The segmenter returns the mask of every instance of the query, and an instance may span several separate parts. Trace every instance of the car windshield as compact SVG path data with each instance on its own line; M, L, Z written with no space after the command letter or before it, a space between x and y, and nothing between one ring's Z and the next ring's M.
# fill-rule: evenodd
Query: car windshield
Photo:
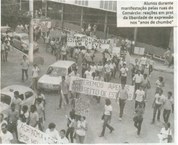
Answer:
M11 101L11 97L7 95L3 94L1 94L1 102L6 104L9 105L10 105Z
M64 68L56 67L52 67L50 66L47 71L47 74L54 77L61 76L65 76L66 74L66 69Z

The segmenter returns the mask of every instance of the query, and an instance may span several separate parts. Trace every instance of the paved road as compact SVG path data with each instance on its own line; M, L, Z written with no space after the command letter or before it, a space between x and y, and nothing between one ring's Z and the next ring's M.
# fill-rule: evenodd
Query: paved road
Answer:
M112 134L106 131L105 137L100 138L99 136L101 132L102 126L101 116L102 116L104 105L104 99L101 99L101 103L97 105L96 101L91 96L90 101L91 101L90 110L87 120L89 127L86 138L85 143L122 143L126 142L133 143L155 143L159 142L157 135L159 132L163 124L162 121L163 120L161 117L161 122L157 122L153 125L151 125L152 114L153 110L152 111L151 105L153 101L155 89L155 82L158 76L164 76L165 80L165 85L164 94L166 95L167 91L173 91L173 73L166 73L157 71L153 71L151 78L151 83L152 87L148 92L148 97L146 106L146 110L144 116L144 120L142 125L142 129L140 137L137 137L135 128L133 124L133 120L132 120L134 113L134 101L127 101L125 108L124 116L122 121L118 121L119 108L117 103L112 99L113 112L113 116L111 124L114 126L115 130ZM21 81L21 73L20 62L22 58L22 54L20 54L15 50L12 49L9 53L8 63L1 63L2 73L1 84L1 88L14 84L19 84L27 86L30 86L30 80L31 76L28 81L24 82ZM47 105L46 103L46 117L45 128L51 121L57 124L57 130L66 129L66 121L65 114L68 114L71 108L68 106L60 110L57 110L59 97L56 93L49 92L45 93ZM34 55L38 56L44 56L44 65L40 66L41 70L41 76L45 73L49 64L55 63L55 58L50 53L45 51L45 48L43 44L40 44L40 52ZM171 113L170 121L173 125L174 116ZM118 76L116 76L116 79L112 80L112 82L119 82ZM131 79L129 76L129 84L131 84ZM30 69L29 74L30 75L32 74Z

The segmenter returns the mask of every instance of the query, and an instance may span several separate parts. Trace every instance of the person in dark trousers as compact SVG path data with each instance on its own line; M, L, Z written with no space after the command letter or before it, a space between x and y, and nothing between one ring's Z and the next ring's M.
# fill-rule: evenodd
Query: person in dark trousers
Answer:
M26 76L26 80L28 80L28 73L29 63L26 56L24 54L23 59L21 63L22 69L22 81L24 81L24 74Z
M59 102L60 100L59 105L59 110L62 106L63 97L64 95L67 104L69 104L69 100L68 96L69 90L69 86L67 82L65 80L65 76L62 76L62 82L60 83L59 92L60 98Z
M13 102L11 105L11 108L9 112L8 113L7 121L8 123L8 129L11 133L15 133L17 139L18 139L17 126L17 121L19 118L19 113L16 109L15 111L15 105Z
M103 137L104 136L106 127L108 127L110 131L111 134L114 129L113 127L108 124L110 123L112 116L112 108L110 99L106 99L105 102L105 108L104 113L102 117L103 121L104 119L103 127L100 137Z
M70 139L72 144L74 141L73 137L74 139L74 133L75 119L75 112L73 109L72 111L70 111L69 116L70 117L66 116L67 118L67 126L68 128L66 134L66 136L69 140L69 137L68 137L70 134Z
M165 101L165 96L163 94L163 90L161 89L159 89L157 94L155 94L155 98L153 104L153 116L152 123L150 124L154 124L156 115L157 114L157 120L160 121L161 110L163 105ZM158 114L156 113L158 112Z
M164 108L163 115L164 122L167 123L169 121L169 117L171 113L171 109L173 113L173 101L172 92L168 92L168 95L166 99L165 100L163 107Z
M120 90L117 95L116 100L116 102L119 98L119 104L120 112L119 119L121 122L123 114L126 101L128 98L128 92L125 86L125 84L120 85L122 86Z
M144 107L144 103L140 103L142 104L139 104L135 111L136 114L133 119L134 123L134 125L137 129L137 135L140 135L142 122L143 122Z

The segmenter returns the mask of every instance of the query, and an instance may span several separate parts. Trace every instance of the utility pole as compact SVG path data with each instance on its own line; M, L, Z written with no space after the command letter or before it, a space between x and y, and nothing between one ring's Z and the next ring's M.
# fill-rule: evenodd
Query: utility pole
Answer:
M105 39L107 38L107 29L108 17L108 12L106 10L105 15L104 27L104 31Z
M62 4L61 11L61 26L63 31L64 21L64 14L63 16L64 10L64 4Z
M21 0L20 0L19 7L20 12L22 9L22 5Z
M136 44L137 39L137 35L138 29L136 26L134 29L134 40Z
M29 41L29 53L28 51L29 59L29 60L32 64L33 62L33 0L29 0L29 4L30 18L30 23L29 38L30 38Z
M83 23L83 6L81 9L81 14L80 25L82 29Z

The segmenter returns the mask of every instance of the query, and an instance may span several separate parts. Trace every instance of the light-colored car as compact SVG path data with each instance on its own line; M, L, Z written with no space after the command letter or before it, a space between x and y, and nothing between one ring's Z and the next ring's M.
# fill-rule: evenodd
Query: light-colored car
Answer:
M14 36L12 42L12 46L23 52L27 54L29 50L29 38L28 34L24 33L14 33ZM35 42L33 42L34 50L33 49L34 53L36 50L37 52L39 48L37 43Z
M60 60L51 65L49 67L46 74L45 74L41 77L40 78L38 81L38 87L43 89L52 90L57 90L59 89L59 85L62 79L62 76L65 76L66 77L66 81L70 80L69 79L69 76L71 73L73 69L76 65L77 64L73 61L64 61Z
M14 98L14 93L15 91L19 91L19 97L22 101L21 105L24 106L22 105L27 105L29 107L33 104L35 103L36 93L30 88L25 86L17 85L12 85L7 87L6 87L1 90L0 103L0 113L7 114L8 109L9 110Z

